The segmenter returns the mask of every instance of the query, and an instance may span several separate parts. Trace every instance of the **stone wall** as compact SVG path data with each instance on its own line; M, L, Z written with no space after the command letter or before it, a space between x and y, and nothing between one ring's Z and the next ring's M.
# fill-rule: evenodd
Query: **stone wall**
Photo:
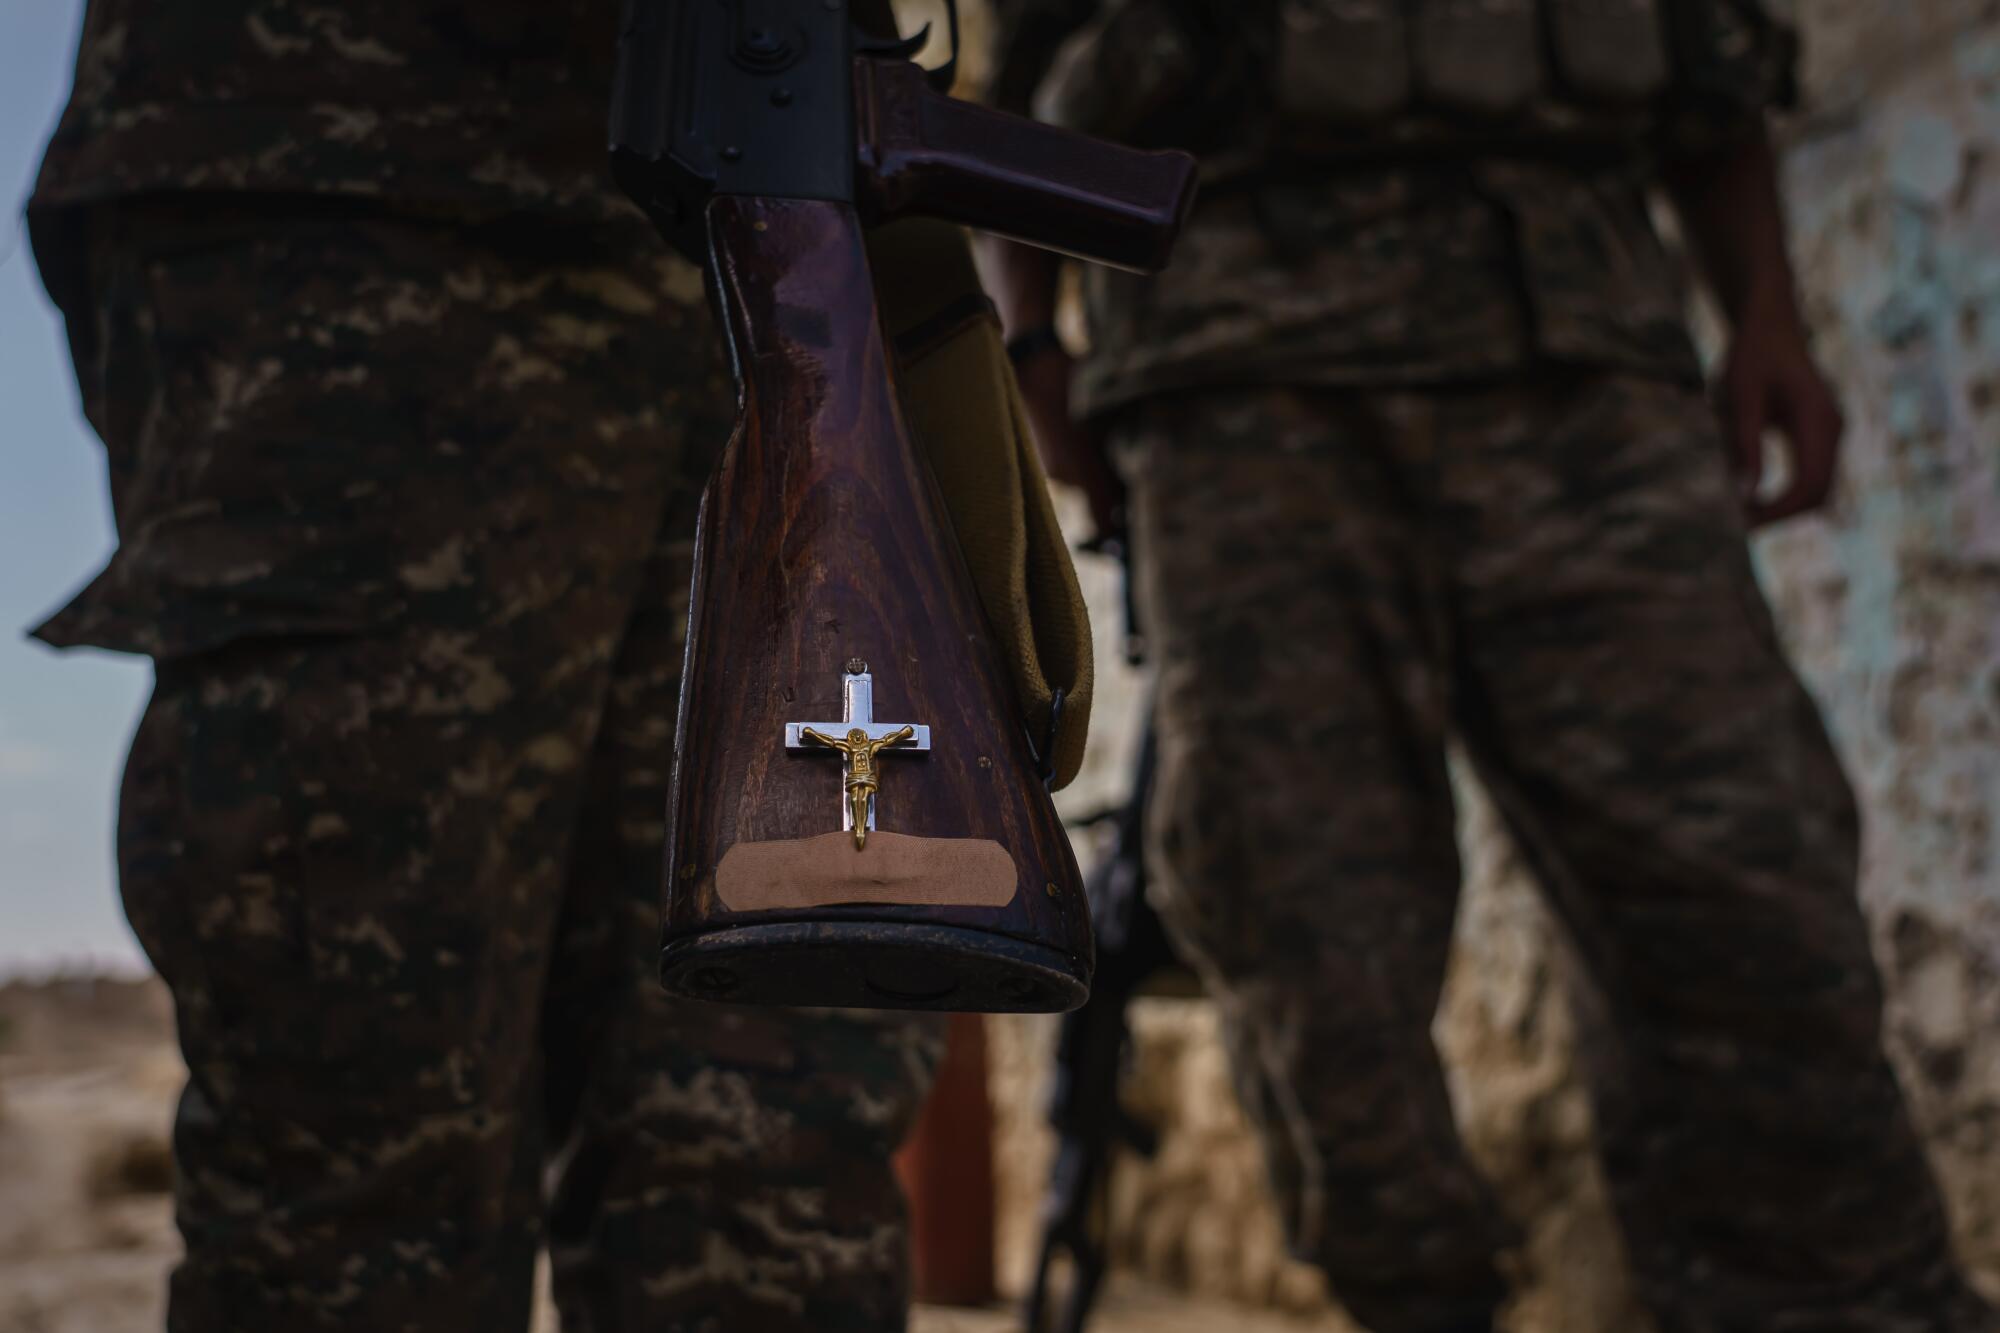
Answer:
M1946 1186L1963 1251L1984 1280L2000 1285L2000 679L2000 2L1985 0L1800 0L1808 48L1805 109L1786 132L1785 171L1797 251L1821 352L1844 390L1851 426L1842 495L1833 514L1762 540L1759 556L1789 642L1835 728L1869 814L1863 891L1890 986L1889 1040ZM1643 1330L1590 1153L1590 1114L1575 1077L1560 944L1505 840L1475 795L1463 828L1470 872L1452 977L1436 1026L1469 1145L1525 1228L1515 1333ZM1167 1130L1158 1160L1121 1167L1112 1202L1120 1261L1195 1291L1321 1315L1342 1328L1316 1275L1285 1259L1205 1005L1151 1000L1141 1005L1134 1099ZM1001 1125L1003 1276L1024 1274L1047 1151L1039 1085L1052 1029L1047 1020L1002 1020L993 1040ZM1114 685L1077 810L1114 792L1134 710ZM1116 624L1115 576L1095 566L1084 571L1106 629Z
M1760 554L1793 650L1825 706L1869 815L1863 890L1890 985L1890 1044L1932 1146L1968 1257L2000 1279L2000 759L2000 4L1975 0L1818 0L1804 7L1814 41L1808 71L1811 108L1792 136L1785 167L1797 252L1821 351L1844 389L1852 428L1841 498L1832 519L1769 538Z

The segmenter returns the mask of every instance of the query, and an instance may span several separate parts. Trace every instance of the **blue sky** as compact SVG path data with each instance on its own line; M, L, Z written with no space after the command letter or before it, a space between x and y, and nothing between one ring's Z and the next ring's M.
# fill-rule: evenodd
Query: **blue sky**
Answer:
M59 316L46 304L18 216L46 138L67 90L82 0L8 0L0 5L0 255L0 974L37 973L88 962L129 967L143 963L117 907L111 852L114 795L125 746L151 678L146 661L98 653L58 654L26 639L23 633L100 567L113 542L100 445L80 415Z

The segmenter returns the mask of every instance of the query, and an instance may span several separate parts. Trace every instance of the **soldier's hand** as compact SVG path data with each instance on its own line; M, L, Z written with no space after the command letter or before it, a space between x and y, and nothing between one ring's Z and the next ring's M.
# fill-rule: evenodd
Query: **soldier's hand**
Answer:
M1098 540L1123 536L1125 523L1125 487L1110 460L1102 431L1073 417L1068 401L1073 359L1059 347L1050 345L1023 359L1015 368L1038 452L1050 478L1081 490L1088 501Z
M1795 317L1780 313L1766 319L1746 318L1740 327L1718 386L1722 416L1750 525L1759 527L1822 508L1832 494L1845 422L1837 396L1813 360ZM1786 441L1790 465L1782 488L1772 495L1764 492L1767 432L1775 429Z

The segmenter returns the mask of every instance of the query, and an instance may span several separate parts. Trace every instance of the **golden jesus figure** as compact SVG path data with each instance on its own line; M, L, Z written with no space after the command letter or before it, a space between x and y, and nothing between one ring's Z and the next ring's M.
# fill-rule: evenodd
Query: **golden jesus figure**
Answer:
M879 784L876 756L881 750L895 746L914 737L915 728L906 725L877 739L871 739L864 729L857 727L849 730L844 740L808 726L801 728L799 733L802 739L839 751L848 764L844 786L851 805L854 840L857 850L864 849L867 836L867 814L870 801L877 792Z

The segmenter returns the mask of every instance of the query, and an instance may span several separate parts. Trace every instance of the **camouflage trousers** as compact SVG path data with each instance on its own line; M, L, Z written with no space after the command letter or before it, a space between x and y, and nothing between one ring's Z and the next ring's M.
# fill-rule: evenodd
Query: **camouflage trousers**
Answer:
M1163 914L1221 998L1241 1098L1262 1136L1295 1249L1324 1268L1349 1309L1378 1333L1486 1330L1503 1293L1495 1262L1509 1229L1461 1146L1431 1035L1460 884L1447 739L1467 749L1576 947L1603 1162L1644 1296L1668 1333L1912 1333L1996 1328L1953 1268L1939 1198L1878 1039L1882 996L1856 894L1857 820L1849 789L1812 702L1787 664L1755 582L1713 412L1697 393L1663 379L1549 372L1510 386L1423 392L1253 390L1158 399L1119 417L1113 433L1132 485L1142 613L1160 671L1160 761L1152 849Z
M135 931L174 993L189 1077L174 1132L185 1257L172 1278L169 1327L179 1333L255 1330L525 1330L537 1249L546 1244L566 1330L728 1333L900 1330L906 1305L905 1211L887 1159L915 1114L942 1039L930 1018L732 1008L671 1001L655 982L664 815L697 491L733 402L694 272L643 233L402 220L310 202L229 216L157 205L91 219L88 304L68 311L87 410L106 443L122 545L104 573L41 632L50 641L151 653L158 673L124 776L118 841L124 900Z

